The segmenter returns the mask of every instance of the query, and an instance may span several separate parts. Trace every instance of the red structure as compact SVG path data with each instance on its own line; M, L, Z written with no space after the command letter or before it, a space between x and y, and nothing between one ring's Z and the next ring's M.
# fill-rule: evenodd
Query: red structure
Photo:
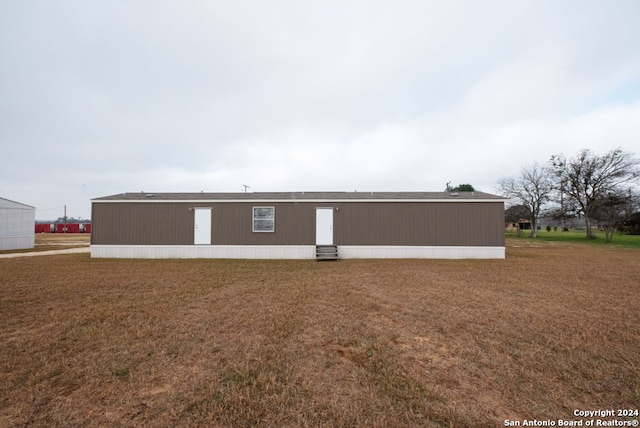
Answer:
M35 233L91 233L91 223L36 223L35 226Z

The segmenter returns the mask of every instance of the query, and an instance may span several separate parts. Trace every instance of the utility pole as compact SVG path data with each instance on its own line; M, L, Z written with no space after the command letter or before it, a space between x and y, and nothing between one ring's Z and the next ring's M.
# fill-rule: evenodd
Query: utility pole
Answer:
M66 233L67 231L67 208L65 203L64 207L63 224L63 233Z
M562 225L562 230L563 232L567 230L566 223L566 214L564 206L564 179L562 179L560 185L560 195L561 213L562 219L561 217Z

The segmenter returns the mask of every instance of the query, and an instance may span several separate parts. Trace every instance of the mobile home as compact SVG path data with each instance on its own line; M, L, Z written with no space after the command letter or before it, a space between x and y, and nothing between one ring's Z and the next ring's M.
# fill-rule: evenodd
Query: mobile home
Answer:
M121 193L92 200L91 257L124 258L265 258L282 259L349 258L505 258L504 217L504 198L481 192L318 192L242 193Z

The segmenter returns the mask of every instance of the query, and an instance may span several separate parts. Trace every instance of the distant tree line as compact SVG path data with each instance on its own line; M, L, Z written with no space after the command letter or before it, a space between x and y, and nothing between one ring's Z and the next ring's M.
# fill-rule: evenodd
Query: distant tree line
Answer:
M531 224L531 237L537 236L538 223L541 216L546 215L560 222L563 230L567 230L566 223L569 219L581 218L584 222L587 240L595 237L593 230L595 225L605 232L606 241L610 242L615 231L640 234L640 198L638 190L638 180L640 176L640 162L632 153L626 152L618 148L602 155L597 154L588 149L581 150L573 157L567 157L563 154L553 155L546 165L535 163L522 167L518 176L502 178L498 184L502 194L512 199L515 204L507 209L505 219L510 222L528 218Z

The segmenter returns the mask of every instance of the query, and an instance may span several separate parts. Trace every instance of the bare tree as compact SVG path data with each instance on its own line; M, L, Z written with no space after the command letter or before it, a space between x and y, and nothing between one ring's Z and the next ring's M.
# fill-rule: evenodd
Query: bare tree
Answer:
M625 191L610 192L602 198L594 202L593 219L597 221L600 229L605 231L605 236L606 242L611 242L613 238L614 233L623 227L625 221L630 218L637 208L635 202L637 198L629 188Z
M551 179L551 175L547 168L536 163L531 164L533 165L523 167L520 172L519 176L515 178L504 178L500 180L498 184L503 195L512 198L518 203L525 206L529 209L531 226L531 237L537 237L537 225L542 207L549 199L554 187Z
M639 162L629 153L625 152L618 148L600 156L593 153L588 149L580 151L575 158L567 159L563 154L552 156L550 164L563 187L562 191L577 207L585 219L586 233L587 238L593 238L592 225L594 211L597 206L596 202L604 199L608 193L616 193L620 191L621 186L637 179L640 175Z

